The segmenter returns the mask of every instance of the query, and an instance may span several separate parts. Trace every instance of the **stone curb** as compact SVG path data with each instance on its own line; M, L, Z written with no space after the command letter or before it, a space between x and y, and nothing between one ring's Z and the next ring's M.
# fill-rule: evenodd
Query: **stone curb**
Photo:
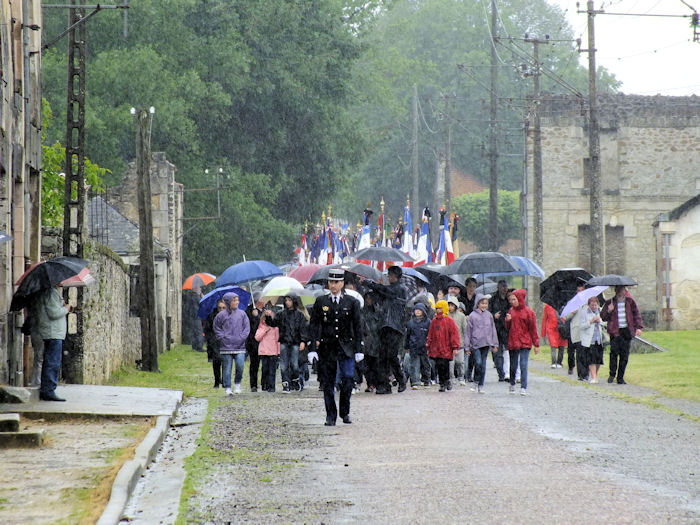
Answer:
M100 518L97 522L98 525L115 525L119 524L130 495L137 482L146 468L153 460L164 440L175 414L168 416L159 416L155 426L148 433L142 442L135 450L134 458L123 465L119 471L113 484L109 501Z

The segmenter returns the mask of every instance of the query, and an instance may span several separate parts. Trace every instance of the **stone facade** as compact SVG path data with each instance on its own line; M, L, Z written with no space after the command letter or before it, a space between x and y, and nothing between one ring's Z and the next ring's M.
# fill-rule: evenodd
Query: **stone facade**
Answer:
M700 195L697 195L669 213L661 215L654 225L657 259L656 267L657 273L657 315L661 322L660 327L667 329L697 329L700 325L700 304L697 299L700 295L700 233Z
M41 143L42 110L41 95L41 53L37 52L41 47L41 2L37 0L0 0L0 231L14 236L13 240L0 245L0 358L0 383L22 386L25 380L24 371L23 337L19 329L23 322L23 312L8 313L15 283L29 265L39 260L40 251Z
M599 110L604 222L606 234L605 259L605 273L621 273L634 277L640 285L632 290L648 327L656 325L658 312L656 257L657 248L653 226L659 215L679 206L700 189L700 172L696 169L700 162L700 97L656 97L607 95L598 98ZM543 267L548 274L558 268L578 266L590 269L589 228L589 197L587 173L588 137L584 108L579 100L569 96L545 96L541 102L542 130L544 250ZM528 246L533 246L534 201L531 193L526 196L528 215ZM531 135L528 139L528 187L533 188L533 143Z
M157 322L162 328L158 329L162 336L162 348L169 348L171 343L180 343L182 319L181 297L182 275L182 245L183 185L175 181L176 167L167 160L163 152L152 153L151 168L152 217L154 237L165 250L168 265L156 266L157 310L156 314ZM109 194L109 201L118 211L135 224L139 224L136 167L133 161L123 179L122 186ZM138 258L131 257L128 264L138 264Z

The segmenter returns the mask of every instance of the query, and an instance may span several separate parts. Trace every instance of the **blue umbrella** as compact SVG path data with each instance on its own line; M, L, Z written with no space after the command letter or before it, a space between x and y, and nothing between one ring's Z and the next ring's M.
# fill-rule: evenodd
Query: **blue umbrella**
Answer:
M428 285L430 284L430 280L423 274L417 271L411 267L403 267L402 270L403 274L414 278L419 281Z
M223 298L223 295L229 292L235 292L240 298L239 308L245 308L250 303L251 297L250 293L238 287L232 286L224 286L215 289L203 296L200 300L197 315L199 319L206 319L210 313L214 310L219 299Z
M284 272L278 267L268 261L260 260L251 260L242 262L231 266L224 271L216 280L216 284L218 287L238 284L265 279L270 277L283 275Z
M539 265L529 258L522 256L507 256L510 260L512 264L516 269L514 270L498 270L491 272L486 272L475 275L478 281L481 276L499 276L503 275L508 276L532 276L543 280L545 276L544 270Z

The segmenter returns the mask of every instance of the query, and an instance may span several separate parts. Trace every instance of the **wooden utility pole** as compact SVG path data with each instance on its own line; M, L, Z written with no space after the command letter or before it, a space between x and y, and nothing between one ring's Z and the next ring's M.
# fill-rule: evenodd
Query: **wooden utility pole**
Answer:
M489 215L488 245L490 250L496 251L499 245L498 230L498 193L497 148L496 122L497 114L497 82L498 74L496 44L497 16L495 0L491 0L491 60L490 111L490 145L489 149L490 171Z
M533 102L532 106L533 120L533 175L534 197L534 213L535 211L533 236L534 238L533 254L535 260L539 265L543 265L543 184L542 161L541 132L540 109L541 106L539 48L539 44L548 42L543 40L525 38L525 41L533 44L533 51L534 69L532 73L534 84Z
M413 90L413 110L412 143L412 157L411 161L412 171L412 200L417 206L419 202L419 190L420 180L418 142L418 102L417 85L414 83ZM420 224L420 219L421 217L420 210L412 211L413 217L412 223L415 225Z
M138 287L142 353L142 361L141 366L144 371L158 372L158 343L156 322L155 287L155 277L153 251L153 233L151 203L150 166L151 153L150 148L150 135L151 115L147 110L139 109L135 113L137 123L136 144L136 154L137 186L139 213L139 236L140 242L139 283Z
M594 18L596 13L593 0L588 0L587 5L588 27L589 86L589 144L590 220L591 264L590 271L595 275L601 275L605 271L604 248L604 234L602 200L602 187L601 174L599 125L597 111L595 44Z
M453 97L449 94L446 99L446 126L445 149L445 176L444 191L445 195L444 200L445 210L448 217L451 212L451 177L452 167L451 160L452 138L452 109Z

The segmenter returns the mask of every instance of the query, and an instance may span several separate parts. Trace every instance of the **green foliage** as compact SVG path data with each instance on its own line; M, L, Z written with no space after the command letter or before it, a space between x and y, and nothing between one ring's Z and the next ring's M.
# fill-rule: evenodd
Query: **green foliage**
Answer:
M59 142L55 142L52 146L42 145L42 226L62 226L64 213L65 183L64 170L66 154L65 149ZM85 159L85 181L93 192L104 192L104 178L110 171L93 163L89 159ZM44 138L44 131L49 129L53 116L48 102L43 98L43 121L42 138ZM77 170L77 164L72 167Z
M458 196L453 201L454 210L460 217L458 232L460 239L471 241L481 250L486 250L488 245L489 217L489 190L483 192ZM507 239L520 238L521 232L521 221L519 199L519 192L502 190L498 194L498 228L500 238Z

